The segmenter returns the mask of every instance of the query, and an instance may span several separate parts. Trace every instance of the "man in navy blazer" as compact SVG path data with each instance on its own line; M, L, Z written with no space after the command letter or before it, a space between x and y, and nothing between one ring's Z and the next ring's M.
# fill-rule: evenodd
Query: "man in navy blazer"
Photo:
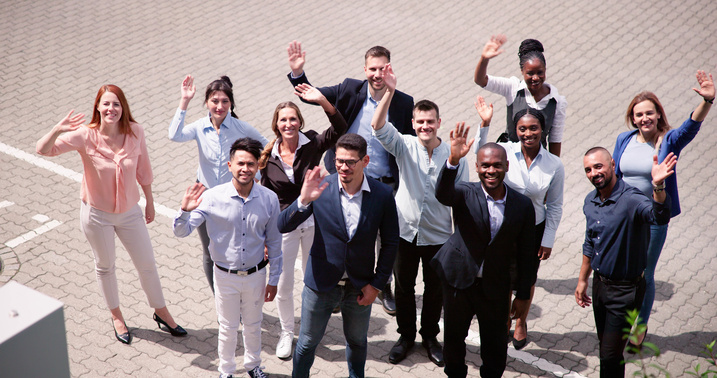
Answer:
M481 183L469 182L454 183L459 159L467 154L473 141L466 145L467 129L460 123L450 134L451 144L451 153L439 176L436 188L436 197L442 204L452 207L454 220L454 233L431 261L431 265L443 282L444 317L444 345L445 373L450 377L463 377L467 375L465 340L474 314L479 320L482 364L480 371L481 377L501 377L506 367L509 316L516 318L526 311L531 288L536 278L536 273L533 243L534 235L534 209L529 199L502 183L508 168L507 154L502 147L494 143L488 143L480 148L477 155L476 167ZM510 309L510 293L511 289L510 266L512 257L516 260L517 278L515 283L516 299Z
M394 191L398 188L399 172L394 156L388 153L372 134L371 121L376 108L387 89L384 81L385 67L390 61L390 51L383 46L374 46L366 52L364 69L366 80L359 80L347 78L340 84L332 86L318 88L342 115L349 125L348 133L355 133L364 137L368 144L368 151L371 161L365 170L366 175L392 186ZM411 123L414 104L412 96L396 90L388 111L388 119L401 134L416 135ZM294 87L301 83L310 83L304 71L305 55L299 42L294 41L288 46L289 63L291 70L288 77ZM391 315L395 315L396 309L389 281L380 296L384 310ZM324 162L329 173L335 173L333 162L336 150L332 149L326 152Z
M313 214L315 222L315 234L306 269L302 297L301 327L293 359L293 377L308 377L312 366L316 349L324 334L333 309L340 304L344 325L344 334L346 338L346 355L350 377L363 377L367 351L367 336L371 309L371 305L391 274L398 244L399 230L396 206L390 187L366 176L363 171L369 160L366 150L366 141L357 134L345 134L337 141L336 166L338 172L325 178L321 177L319 166L307 172L299 198L280 214L278 224L281 233L290 232ZM380 251L376 263L374 251L375 241L379 230L382 234Z

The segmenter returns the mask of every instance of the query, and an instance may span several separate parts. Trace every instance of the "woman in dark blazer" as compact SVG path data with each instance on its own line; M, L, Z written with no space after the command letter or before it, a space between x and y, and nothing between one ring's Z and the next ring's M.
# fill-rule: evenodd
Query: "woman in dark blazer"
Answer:
M306 101L318 104L324 109L332 125L320 134L313 130L302 132L304 121L298 106L291 102L281 102L275 109L271 127L277 137L266 146L259 163L262 185L274 191L278 196L282 211L298 198L306 172L319 164L322 156L326 150L334 146L339 137L347 131L348 125L342 116L319 90L307 84L301 84L296 87L296 94ZM278 286L276 301L282 330L277 347L277 357L284 359L290 358L294 333L294 300L293 296L294 276L294 267L300 245L302 250L302 271L305 270L309 252L314 236L314 222L313 217L307 220L294 231L284 234L282 242L283 270Z

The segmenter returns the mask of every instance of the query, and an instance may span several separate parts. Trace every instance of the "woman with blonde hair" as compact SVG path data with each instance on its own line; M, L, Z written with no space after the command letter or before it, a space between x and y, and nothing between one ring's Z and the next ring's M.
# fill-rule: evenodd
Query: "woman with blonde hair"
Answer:
M339 137L348 130L348 125L342 116L320 91L307 84L300 84L295 89L295 93L300 96L303 100L319 104L323 109L332 125L320 134L313 130L303 131L304 120L298 107L292 102L281 102L275 109L271 126L276 138L266 146L259 162L262 185L277 193L282 211L299 197L305 174L320 163L321 158L325 151L334 146ZM294 299L293 295L295 263L300 246L302 250L302 269L305 270L314 235L314 221L311 217L293 231L284 235L282 240L283 268L279 282L276 300L282 331L277 345L276 356L282 359L290 358L294 333Z

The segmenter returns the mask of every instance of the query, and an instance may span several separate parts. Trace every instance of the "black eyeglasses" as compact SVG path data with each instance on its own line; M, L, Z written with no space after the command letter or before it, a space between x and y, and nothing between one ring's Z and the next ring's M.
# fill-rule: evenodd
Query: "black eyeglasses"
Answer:
M360 159L359 160L351 159L340 159L336 158L334 159L335 165L336 167L340 167L344 165L345 164L350 168L354 168L357 163Z

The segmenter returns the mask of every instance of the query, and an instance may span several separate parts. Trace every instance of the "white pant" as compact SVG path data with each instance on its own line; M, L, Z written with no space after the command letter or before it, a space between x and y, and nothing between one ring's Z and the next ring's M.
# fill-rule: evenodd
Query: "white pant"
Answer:
M298 255L299 247L301 247L302 253L302 273L305 272L311 246L312 246L314 235L314 226L302 228L282 235L282 243L283 269L278 284L277 294L275 299L276 303L282 331L290 332L294 332L294 285L295 261Z
M166 307L155 261L151 242L141 208L137 205L123 213L110 213L102 211L82 202L80 210L80 219L81 227L93 251L97 278L100 288L110 310L116 308L120 305L116 273L115 233L123 244L138 272L141 285L147 297L150 307L155 308L161 308Z
M237 341L237 334L240 323L243 324L244 367L248 371L260 365L261 361L261 324L263 317L262 309L264 301L264 293L266 282L266 268L246 276L241 276L223 271L214 266L214 281L215 301L219 324L218 342L219 372L225 374L234 374L236 369L235 352Z

